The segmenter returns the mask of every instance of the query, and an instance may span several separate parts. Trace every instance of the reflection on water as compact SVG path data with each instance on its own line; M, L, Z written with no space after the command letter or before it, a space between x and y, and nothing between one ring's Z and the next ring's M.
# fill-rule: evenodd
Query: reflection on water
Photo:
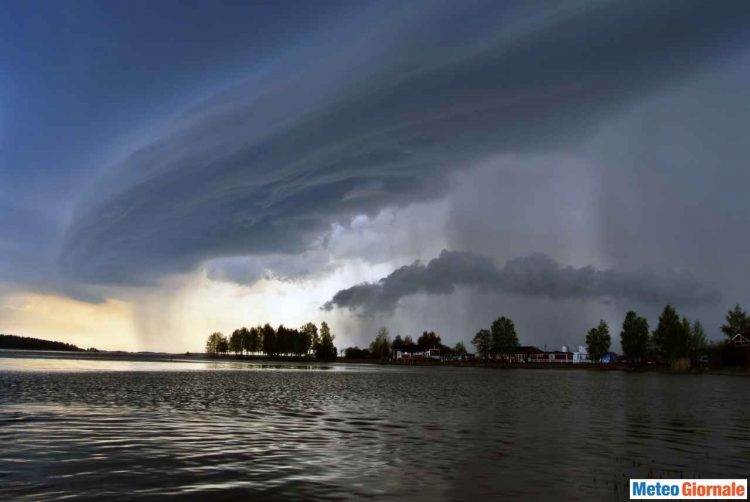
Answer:
M177 362L171 371L108 371L0 372L0 498L33 498L121 496L190 495L202 498L230 498L251 495L267 498L347 498L362 497L463 499L474 497L545 499L553 498L627 499L626 481L631 477L746 477L750 466L750 419L748 379L740 377L671 375L575 371L494 370L453 368L334 366L341 370L293 369L288 370L213 368L208 363Z
M105 354L101 356L94 354L48 352L0 350L0 371L17 372L72 372L95 371L169 371L216 370L259 369L285 371L308 370L344 370L346 365L329 365L297 363L245 361L229 358L213 360L201 359L193 359L165 356L157 356L147 357L135 355L118 357Z

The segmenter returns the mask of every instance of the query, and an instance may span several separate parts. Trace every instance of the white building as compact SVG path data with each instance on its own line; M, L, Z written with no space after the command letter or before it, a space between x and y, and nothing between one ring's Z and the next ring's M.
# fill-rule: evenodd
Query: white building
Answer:
M399 350L395 351L395 360L440 360L440 350L434 348L432 349L419 350L411 352L403 351Z
M573 352L573 363L584 363L591 362L586 347L582 346L578 346L578 351Z

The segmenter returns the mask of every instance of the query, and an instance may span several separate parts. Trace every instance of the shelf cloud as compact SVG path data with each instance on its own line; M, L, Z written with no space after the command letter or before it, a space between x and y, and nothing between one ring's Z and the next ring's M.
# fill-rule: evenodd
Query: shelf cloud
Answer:
M425 264L418 262L399 268L377 282L359 284L339 291L323 305L323 309L345 308L367 316L382 312L392 312L402 298L416 294L439 295L451 294L459 287L473 288L481 292L558 299L611 300L632 302L637 304L661 305L669 303L684 307L716 303L720 299L717 291L701 283L688 274L669 274L629 273L612 270L599 270L592 266L577 268L561 265L545 254L537 253L508 260L502 268L498 268L491 258L468 252L451 252L444 249L438 257Z
M358 30L356 22L330 37L337 43L309 48L269 69L266 77L234 87L194 107L103 176L75 214L65 234L59 261L63 277L85 283L125 285L147 284L164 275L188 271L205 261L225 257L304 253L332 224L360 214L372 215L387 207L400 207L441 197L450 185L450 176L492 155L505 152L541 151L588 133L609 115L680 77L728 55L750 40L750 3L723 3L721 9L707 2L668 3L635 2L546 4L529 9L498 2L383 4L369 14L368 30ZM581 270L546 294L618 295L647 296L649 290L635 288L622 275ZM512 266L499 273L504 288L532 295L535 283L512 283ZM375 294L374 308L392 307L390 292L376 288L361 291ZM438 292L457 282L420 285ZM483 285L478 269L469 267L477 285ZM462 256L473 267L481 266L481 259ZM450 253L440 260L459 259ZM555 277L568 277L564 268ZM348 306L343 293L337 300ZM352 44L338 42L348 36Z

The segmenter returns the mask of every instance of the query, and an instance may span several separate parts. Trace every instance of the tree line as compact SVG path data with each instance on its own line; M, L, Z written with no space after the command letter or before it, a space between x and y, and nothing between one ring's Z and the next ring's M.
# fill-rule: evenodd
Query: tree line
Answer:
M706 333L700 321L681 317L673 306L667 305L659 316L656 328L651 332L647 319L632 311L627 312L620 333L620 341L625 359L632 364L642 364L648 361L666 363L675 366L700 363L709 352L710 347ZM352 359L368 358L387 359L396 351L411 352L436 348L444 355L453 356L468 353L462 341L452 347L442 344L440 336L431 331L425 331L415 342L409 335L403 338L399 334L391 341L387 328L381 328L368 348L350 347L345 350L345 357ZM510 357L518 352L520 345L514 322L510 318L503 316L494 320L489 327L478 331L472 339L478 358L485 360ZM610 352L611 344L610 330L606 321L602 320L597 325L589 330L585 338L587 351L592 362L599 362ZM726 323L720 327L729 340L737 334L750 338L750 316L737 304L726 316ZM750 361L750 350L739 354L739 364L747 365ZM716 346L723 352L732 351L721 344Z
M440 350L441 355L463 355L467 353L464 343L460 341L454 346L450 347L443 344L440 336L433 331L424 331L415 342L411 336L402 337L399 333L392 341L387 328L381 326L375 338L370 344L368 348L360 348L356 346L345 348L344 357L348 359L378 359L382 360L389 359L393 353L399 351L408 353L436 349Z
M627 312L622 327L620 338L623 355L631 362L640 364L648 360L663 362L678 366L687 362L694 364L698 363L701 357L706 355L709 344L704 328L698 320L690 321L686 316L680 317L673 306L667 305L659 316L656 328L651 332L647 320L633 311ZM494 321L489 329L483 329L476 333L472 341L477 351L478 356L485 360L499 356L510 356L518 350L519 344L513 321L505 317L500 317ZM586 345L589 356L593 362L598 362L610 352L611 340L609 326L604 320L600 320L599 324L589 330L586 336ZM720 327L729 340L738 334L750 339L750 316L737 304L726 316L726 323Z
M685 366L699 363L702 357L707 355L709 344L704 328L698 320L691 321L685 316L680 317L673 306L667 305L659 316L656 328L650 332L648 320L633 311L627 311L620 335L620 341L624 356L630 363L641 364L647 360L667 363L673 366ZM593 361L598 361L609 351L611 340L607 323L602 320L597 327L591 329L586 336L587 349ZM734 309L729 311L726 318L728 322L720 329L730 338L737 334L748 333L750 322L745 312L737 305Z
M683 365L688 361L693 364L698 363L701 357L706 355L709 344L704 328L698 320L690 321L686 316L680 317L673 306L667 304L658 319L657 327L651 333L647 320L633 311L627 312L622 327L620 338L623 354L629 361L637 364L644 363L647 359L676 365ZM486 360L498 356L510 356L518 350L519 344L513 321L505 317L500 317L493 322L489 329L483 329L476 333L472 341L479 357ZM589 356L593 362L598 362L610 352L611 338L608 324L604 320L600 320L599 324L589 330L586 336L586 345ZM720 328L730 339L738 334L750 338L750 316L737 304L726 316L726 323Z
M685 316L680 317L673 306L667 305L659 316L656 328L651 332L647 319L632 311L627 312L620 333L620 341L624 357L633 364L642 364L649 360L678 366L687 362L697 364L710 348L704 328L698 320L691 321ZM234 352L237 356L251 354L273 357L314 357L321 360L335 360L338 352L333 342L335 338L324 321L319 328L313 323L308 322L296 330L280 325L276 330L269 323L248 329L244 327L236 330L228 338L217 332L209 335L205 351L210 355L219 355ZM425 331L415 340L410 336L397 335L392 340L386 327L382 327L367 348L349 347L343 351L346 359L389 359L396 351L413 352L438 349L443 356L463 356L468 353L463 342L459 341L452 347L443 344L440 336L433 331ZM472 339L478 357L484 360L509 357L517 353L520 345L514 322L509 317L501 316L493 321L489 327L478 331ZM596 326L590 329L585 337L588 354L593 362L598 362L611 351L611 338L609 326L603 319ZM750 316L737 304L726 316L726 322L720 329L730 339L738 334L750 339ZM740 364L748 365L750 355L743 352L740 356Z
M275 329L268 323L250 328L243 327L235 330L228 338L220 332L215 332L209 335L206 344L206 353L212 356L222 355L232 352L237 356L250 355L262 355L270 357L314 357L320 360L335 360L337 356L337 349L334 344L335 337L326 322L321 322L320 331L314 323L309 322L297 329L289 328L282 325Z

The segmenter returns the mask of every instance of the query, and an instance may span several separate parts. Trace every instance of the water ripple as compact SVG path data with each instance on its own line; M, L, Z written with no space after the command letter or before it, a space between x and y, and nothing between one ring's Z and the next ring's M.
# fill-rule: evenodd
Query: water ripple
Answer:
M275 367L244 370L85 372L0 372L0 497L6 499L184 496L191 498L231 499L252 496L267 499L423 498L427 499L530 498L529 486L540 500L568 495L586 499L625 499L627 478L653 476L745 477L750 467L750 415L746 406L748 391L745 379L716 377L674 378L669 376L587 372L534 371L497 371L462 368L407 368L359 371L280 370Z

